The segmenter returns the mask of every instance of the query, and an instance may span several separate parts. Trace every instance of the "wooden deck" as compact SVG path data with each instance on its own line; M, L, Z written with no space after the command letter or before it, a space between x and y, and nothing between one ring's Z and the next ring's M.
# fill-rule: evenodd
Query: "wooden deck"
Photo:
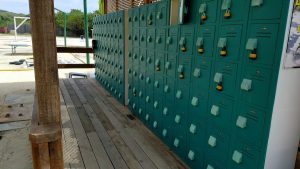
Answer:
M131 114L128 109L119 103L107 93L104 89L100 87L94 79L65 79L60 81L62 118L63 128L64 154L65 168L108 169L181 169L186 168L168 149L165 145L164 145L137 119L130 120L126 115Z

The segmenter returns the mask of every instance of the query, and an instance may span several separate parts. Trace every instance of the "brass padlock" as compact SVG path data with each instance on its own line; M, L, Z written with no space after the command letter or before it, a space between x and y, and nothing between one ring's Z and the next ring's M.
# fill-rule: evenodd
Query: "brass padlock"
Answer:
M201 16L201 21L206 21L207 19L207 17L205 13L204 12Z
M155 68L156 71L160 71L160 66L156 66L156 70Z
M226 10L224 14L224 17L225 19L229 19L231 17L231 13L230 10Z
M182 52L186 52L187 50L184 44L183 47L182 45L180 49Z
M227 54L227 52L226 47L223 47L220 52L220 56L226 56Z
M256 60L257 58L257 53L255 48L254 51L253 49L249 55L249 58L252 60Z
M217 83L216 90L218 91L222 91L223 89L222 82L218 82L220 83Z
M184 79L184 74L183 73L179 73L179 79Z
M199 54L200 52L200 54L204 53L204 51L203 45L197 48L199 49L197 50Z

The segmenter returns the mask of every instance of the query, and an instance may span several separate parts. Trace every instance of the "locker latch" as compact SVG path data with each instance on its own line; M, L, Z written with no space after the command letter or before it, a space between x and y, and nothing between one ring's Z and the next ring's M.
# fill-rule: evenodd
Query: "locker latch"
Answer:
M177 70L179 74L179 79L184 79L184 69L183 65L179 65Z
M152 19L152 15L150 13L147 18L147 23L148 25L152 25L153 24Z
M259 40L255 39L250 38L250 40L249 38L246 45L246 49L251 51L248 57L250 58L248 59L255 60L257 59L257 45L258 41Z
M198 53L200 53L200 54L204 53L204 42L203 44L204 41L202 37L199 37L197 40L196 45Z
M203 24L205 20L206 22L207 18L206 12L207 6L207 4L203 3L205 4L201 4L199 9L200 19L200 24Z
M221 6L222 10L225 10L224 17L225 19L229 19L231 17L231 13L230 9L231 5L231 0L223 0L222 7Z
M220 56L226 56L227 55L227 51L226 47L227 43L227 39L225 38L220 38L218 43L218 47L221 48L220 52Z
M187 51L186 44L186 38L184 37L182 37L179 42L180 48L180 49L182 52L186 52Z
M214 82L216 82L217 83L216 88L217 91L222 91L223 90L222 79L222 74L220 73L216 73L214 77Z
M156 71L160 71L160 61L157 59L155 62L155 69Z

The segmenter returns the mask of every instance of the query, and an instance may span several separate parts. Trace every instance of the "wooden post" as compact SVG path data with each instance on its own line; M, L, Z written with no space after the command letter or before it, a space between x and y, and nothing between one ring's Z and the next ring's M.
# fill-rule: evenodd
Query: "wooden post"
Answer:
M34 169L42 169L47 168L63 169L62 137L61 128L60 101L58 72L56 46L56 41L54 9L54 4L53 0L29 0L32 31L32 41L34 60L34 65L36 86L35 109L32 122L31 131L29 137L31 142L32 148L33 165Z

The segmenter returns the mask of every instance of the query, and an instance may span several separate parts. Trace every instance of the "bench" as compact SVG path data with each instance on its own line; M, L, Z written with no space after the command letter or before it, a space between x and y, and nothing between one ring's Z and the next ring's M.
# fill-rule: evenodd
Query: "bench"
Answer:
M11 46L11 48L12 54L11 52L12 55L16 54L16 48L19 47L28 47L32 45L30 45L25 43L19 42L21 43L13 42L12 43L7 45Z

